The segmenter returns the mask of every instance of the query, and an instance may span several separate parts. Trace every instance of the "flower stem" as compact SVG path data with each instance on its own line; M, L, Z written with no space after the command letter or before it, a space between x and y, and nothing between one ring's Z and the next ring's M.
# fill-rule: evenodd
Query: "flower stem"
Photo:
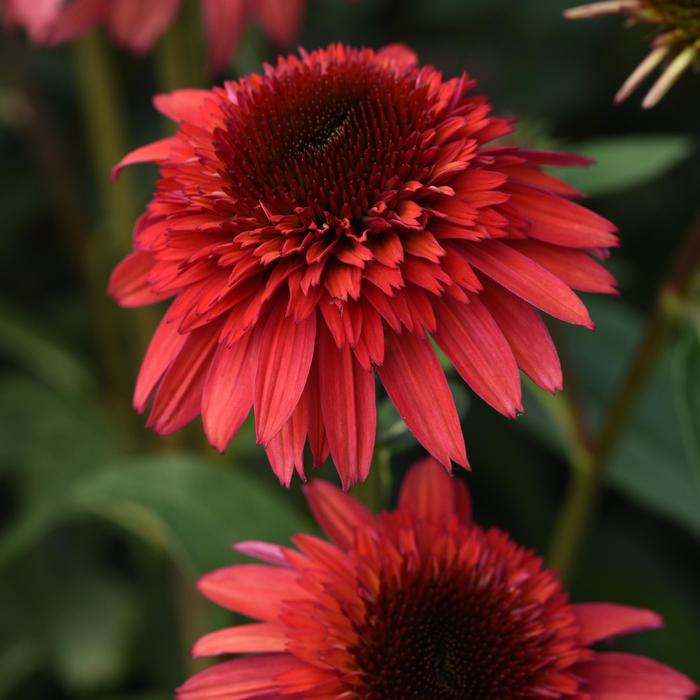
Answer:
M646 331L622 384L614 396L600 432L589 451L585 445L573 445L571 451L571 478L556 525L549 554L549 564L560 571L563 578L569 575L592 518L609 460L627 424L629 418L655 366L665 344L675 327L678 316L678 309L687 292L700 257L700 211L678 253L670 275L659 291L655 308Z
M101 220L94 234L90 235L85 243L84 255L93 274L92 294L99 297L94 306L104 306L105 291L110 270L131 248L131 232L140 208L140 203L131 173L126 173L115 183L111 183L111 169L128 151L130 146L125 127L127 122L126 113L117 84L117 76L110 47L98 32L93 32L73 44L75 69L78 89L93 166L101 203ZM147 308L135 310L130 319L136 325L134 329L126 328L115 304L109 304L108 322L114 329L115 340L109 345L101 348L103 361L113 394L118 404L125 402L141 355L155 327L155 318L152 310Z
M156 57L159 85L162 90L167 92L183 88L200 88L206 85L206 74L203 57L204 47L200 39L201 33L197 28L201 21L197 14L197 7L195 3L190 2L185 5L173 26L164 34L158 46Z

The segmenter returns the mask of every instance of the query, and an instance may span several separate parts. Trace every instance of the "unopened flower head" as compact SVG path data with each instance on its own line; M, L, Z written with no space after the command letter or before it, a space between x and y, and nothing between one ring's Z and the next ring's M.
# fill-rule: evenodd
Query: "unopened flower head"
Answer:
M616 102L624 101L657 68L662 69L660 75L643 100L643 107L650 108L657 104L686 70L700 61L700 0L607 0L573 8L565 12L566 18L579 19L614 14L624 15L632 23L656 25L659 29L652 42L652 51L630 76L616 95Z
M192 677L178 690L178 700L208 700L214 698L316 698L324 700L641 700L684 700L696 694L695 684L675 670L642 656L594 649L597 642L662 625L655 612L609 603L571 604L555 572L543 568L541 558L515 544L505 533L494 529L485 531L470 520L469 496L460 480L450 478L433 459L416 464L404 482L397 510L375 517L355 500L319 479L305 490L312 510L331 542L309 535L296 535L293 549L262 542L243 542L236 549L264 563L233 565L205 575L198 584L203 594L225 608L256 620L252 623L220 630L201 638L194 648L195 656L231 654L244 655L214 666Z
M162 172L154 199L135 227L134 251L113 273L109 290L123 306L136 306L174 298L149 347L137 383L134 406L143 411L155 394L148 424L163 433L174 431L201 414L210 443L224 450L253 406L258 441L264 445L276 474L288 485L295 468L302 474L306 438L317 463L331 454L345 484L366 478L375 438L375 371L411 432L442 464L467 464L463 437L453 398L433 345L433 339L476 393L509 418L521 410L520 368L546 391L562 387L561 369L551 338L535 307L565 322L591 327L592 322L576 291L613 293L615 281L597 261L618 243L611 223L571 200L578 192L542 169L543 165L582 165L587 160L567 154L530 151L491 143L512 131L511 121L493 116L486 98L470 94L474 84L465 74L446 81L434 67L420 67L409 48L394 45L379 51L338 46L283 58L263 71L211 91L181 91L156 97L156 108L179 123L178 135L136 150L119 165L154 161Z

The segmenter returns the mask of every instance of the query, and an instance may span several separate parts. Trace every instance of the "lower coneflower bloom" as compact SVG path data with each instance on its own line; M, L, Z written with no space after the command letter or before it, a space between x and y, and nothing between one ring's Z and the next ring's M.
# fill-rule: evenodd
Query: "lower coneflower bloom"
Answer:
M662 625L654 612L608 603L571 604L555 572L543 568L541 559L515 544L498 530L484 531L470 521L470 503L464 484L449 477L437 463L428 458L414 467L403 484L398 510L376 517L349 496L318 480L305 489L312 511L331 542L307 534L293 537L294 549L258 542L244 542L235 548L265 563L226 567L200 578L199 589L216 604L259 621L205 635L194 647L194 655L252 654L211 667L189 679L178 691L178 700L281 698L384 700L498 700L571 698L577 700L677 700L695 695L696 685L677 671L642 656L593 649L598 641Z
M52 45L64 43L82 35L101 24L106 25L116 43L136 53L149 51L172 22L180 9L182 0L0 0L6 25L23 27L33 42ZM222 70L227 66L231 55L235 52L245 25L249 19L258 21L266 35L278 45L287 46L297 37L305 10L306 0L201 0L202 17L211 67L215 70Z
M492 116L486 99L468 94L474 84L465 75L445 81L434 67L418 67L414 53L397 45L376 52L339 46L280 59L276 65L212 91L179 91L155 98L156 108L179 123L178 135L133 151L119 165L155 161L162 172L155 197L135 227L134 252L115 269L109 292L124 306L137 306L175 297L147 350L133 400L141 412L155 393L148 423L161 433L174 431L200 414L210 443L223 450L254 405L257 435L281 481L288 484L295 468L302 473L306 436L317 464L331 454L345 485L366 477L375 437L375 371L410 430L439 462L466 465L465 446L454 401L431 342L431 336L476 393L509 418L522 408L519 367L548 392L562 387L561 368L551 339L534 306L563 321L591 327L586 307L572 290L614 292L614 280L595 260L617 243L612 224L571 200L577 191L542 170L542 165L580 165L589 162L576 156L489 145L512 130L510 121Z
M576 7L566 11L564 16L571 19L581 19L604 15L619 14L627 17L632 22L659 26L659 32L653 40L652 51L630 76L616 95L616 102L624 101L658 66L666 65L662 73L645 97L643 107L650 108L657 104L685 71L700 59L700 0L605 0Z

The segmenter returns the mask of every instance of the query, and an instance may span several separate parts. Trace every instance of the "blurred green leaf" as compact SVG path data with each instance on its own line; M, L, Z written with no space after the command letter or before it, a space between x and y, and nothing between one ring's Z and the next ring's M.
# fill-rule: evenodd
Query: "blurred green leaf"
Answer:
M81 509L109 519L151 543L164 547L190 574L206 571L230 561L230 545L238 540L257 539L287 542L291 534L308 529L308 522L291 508L288 493L280 487L270 487L243 471L193 455L175 454L162 456L146 456L126 459L79 483L75 492L75 500Z
M665 352L662 356L640 399L621 439L611 458L611 463L607 471L608 482L621 492L650 509L680 523L700 538L700 485L685 453L679 418L674 401L670 352ZM643 330L643 321L639 314L617 301L595 300L589 303L597 328L595 334L575 327L566 330L585 412L592 427L599 427L614 391L619 385ZM551 437L559 428L547 413L531 399L527 404L525 414L517 421L551 447L562 449L563 441Z
M53 580L42 596L42 609L49 660L64 684L68 687L84 691L102 687L119 679L125 667L127 647L133 627L135 613L129 590L118 578L100 572L84 557L73 557L69 566L62 566L59 572L53 571Z
M0 302L0 350L45 383L58 391L64 391L74 394L85 393L94 388L94 380L79 360L75 358L56 341L47 335L40 320L30 318L27 313Z
M594 159L596 164L589 167L556 170L558 175L588 196L610 195L649 183L661 177L679 163L691 155L694 148L693 140L689 137L675 134L646 135L601 138L572 144L566 149Z
M677 409L680 421L680 427L686 449L687 457L700 491L700 334L697 329L689 324L685 324L673 355L673 386Z

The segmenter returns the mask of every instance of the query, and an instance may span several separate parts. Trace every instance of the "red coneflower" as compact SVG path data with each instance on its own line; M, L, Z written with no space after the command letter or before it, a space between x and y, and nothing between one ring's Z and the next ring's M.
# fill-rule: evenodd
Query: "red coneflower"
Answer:
M475 392L510 418L522 409L519 367L548 392L561 388L561 370L550 336L533 306L567 322L592 326L585 306L571 289L612 293L615 281L589 254L603 256L617 241L611 223L570 200L576 190L542 171L541 166L588 163L577 156L486 145L511 131L509 121L492 116L486 99L467 95L473 84L465 75L445 82L435 68L417 66L415 55L403 46L358 50L340 46L280 59L276 66L211 91L181 91L155 97L156 108L180 124L178 135L133 151L118 165L155 161L162 172L156 195L135 227L135 251L114 270L109 291L123 306L138 306L175 296L148 349L136 386L135 407L141 412L155 392L149 424L162 434L176 430L200 414L211 444L224 450L254 404L257 434L281 480L288 485L295 467L301 474L306 436L317 463L331 454L346 486L367 476L375 435L375 368L389 396L414 435L439 462L466 465L465 446L453 398L431 343L432 336Z
M262 542L244 542L235 548L266 564L236 565L202 576L199 590L216 603L260 622L219 630L197 641L194 655L253 654L211 667L188 680L178 691L178 700L281 698L392 700L496 700L572 698L576 700L677 700L695 695L696 685L675 670L646 658L623 653L595 651L592 646L600 640L662 625L660 617L652 612L609 603L570 604L554 571L543 569L540 557L517 546L500 530L484 531L471 522L467 489L430 458L414 466L403 485L398 510L375 517L360 504L326 482L314 481L305 491L314 515L332 543L307 534L293 537L296 550Z
M603 15L620 14L628 18L631 24L642 23L658 26L661 30L652 41L652 51L630 76L616 95L616 102L624 101L658 66L667 65L642 102L643 108L651 108L658 103L678 79L692 64L700 59L700 0L603 0L569 9L563 15L570 19L583 19Z
M0 7L4 12L4 20L7 26L22 26L34 42L53 45L72 40L101 24L105 24L118 44L136 53L149 51L174 19L181 6L181 0L0 0ZM222 70L227 66L230 57L235 51L246 23L251 19L259 22L265 33L278 45L287 46L297 37L305 10L305 0L201 0L202 18L207 38L207 46L212 70Z

